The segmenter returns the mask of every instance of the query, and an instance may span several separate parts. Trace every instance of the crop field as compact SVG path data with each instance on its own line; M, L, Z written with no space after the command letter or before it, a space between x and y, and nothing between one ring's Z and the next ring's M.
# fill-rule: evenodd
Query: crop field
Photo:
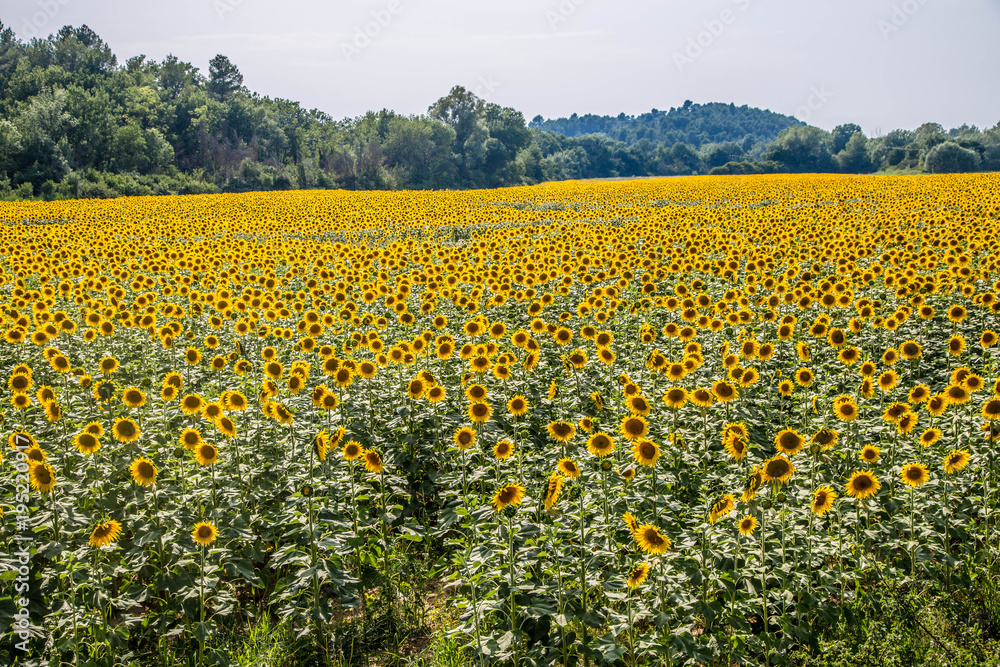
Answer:
M0 471L0 623L3 664L78 665L779 665L819 651L819 630L849 622L851 604L881 587L968 589L975 576L997 576L1000 407L1000 174L911 177L768 176L674 178L455 192L291 192L0 204L0 396L4 445ZM273 659L255 650L279 639L290 653Z

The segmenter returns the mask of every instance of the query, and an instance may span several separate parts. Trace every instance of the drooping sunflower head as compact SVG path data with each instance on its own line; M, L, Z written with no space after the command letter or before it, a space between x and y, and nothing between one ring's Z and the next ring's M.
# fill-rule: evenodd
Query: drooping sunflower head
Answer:
M959 472L968 465L970 458L969 451L962 449L954 450L948 454L944 461L943 466L947 473L952 473Z
M521 504L524 496L524 488L515 484L509 484L497 490L491 503L495 510L499 512L508 506L516 506Z
M814 514L818 516L822 516L832 508L836 495L832 488L828 487L821 487L814 492L810 510Z
M564 483L565 479L557 470L552 473L546 486L546 491L544 501L544 506L546 510L551 510L554 505L557 501Z
M630 570L627 582L627 586L631 589L637 589L647 580L650 569L650 565L646 563L643 563Z
M731 494L726 494L714 503L710 511L709 522L714 523L731 513L735 508L735 497Z
M671 548L671 543L669 539L659 531L659 529L651 524L645 524L637 528L633 536L640 548L647 553L652 554L663 554Z
M89 546L100 548L114 543L118 538L121 532L122 528L121 524L115 520L108 520L110 521L100 523L94 528L88 541Z
M373 450L366 450L364 453L365 466L368 471L374 473L384 473L384 468L383 463L379 453Z
M52 491L57 483L54 469L48 463L40 462L35 462L30 465L28 475L31 486L42 493L48 493Z

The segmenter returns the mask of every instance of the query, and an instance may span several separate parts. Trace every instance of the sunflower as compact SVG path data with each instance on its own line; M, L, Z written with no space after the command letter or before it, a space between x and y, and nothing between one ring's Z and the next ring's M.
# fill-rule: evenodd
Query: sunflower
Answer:
M970 393L963 386L954 384L947 387L944 393L946 396L949 404L962 405L969 402L971 398Z
M110 356L106 356L100 360L99 367L100 371L105 375L110 375L117 371L120 366L119 361L114 357Z
M942 437L942 431L937 428L927 428L921 435L919 439L921 445L926 446L930 446L936 443Z
M930 396L930 390L928 386L924 384L918 384L909 392L908 397L909 402L915 405L927 401Z
M981 411L981 416L988 421L992 421L1000 419L1000 397L993 397L983 404Z
M857 404L850 397L842 397L834 400L834 412L839 420L845 422L850 422L856 419L859 413Z
M557 464L557 470L563 475L568 478L579 478L581 474L581 471L577 465L569 458L561 458Z
M897 386L899 379L898 373L890 369L885 371L881 374L879 376L877 380L877 384L880 390L884 392L889 392Z
M645 418L639 415L632 415L624 417L621 422L620 427L623 434L627 440L632 441L644 437L648 431L648 423Z
M928 472L925 466L919 463L910 463L903 466L900 472L900 477L905 484L913 488L917 488L927 482L929 478Z
M948 397L946 393L940 393L933 396L928 400L926 408L929 413L933 416L939 416L943 414L949 405Z
M660 450L657 444L644 438L640 438L635 441L633 447L633 457L635 461L641 465L648 467L655 466L660 456Z
M659 531L660 530L651 524L645 524L637 528L634 534L634 539L642 550L650 554L660 554L664 553L671 548L671 541Z
M901 403L897 402L892 404L883 411L883 420L890 423L897 423L902 416L910 411L910 406L905 403Z
M194 450L196 459L200 465L205 466L211 465L217 462L219 458L218 451L215 446L207 442L201 442Z
M646 580L650 571L650 567L647 563L643 563L630 570L627 582L628 589L638 589Z
M990 348L997 344L998 338L997 333L991 330L986 330L981 334L980 341L981 345L985 348Z
M852 497L863 500L878 493L881 483L875 475L867 471L855 471L845 485L847 494Z
M786 379L779 382L778 387L779 394L785 397L788 397L792 395L794 388L794 383L790 380Z
M673 409L677 409L683 406L687 400L688 397L685 389L678 387L674 387L666 390L663 396L663 400L667 407Z
M515 506L520 505L524 497L524 489L521 485L511 484L498 489L495 494L491 503L494 509L499 512L508 506Z
M802 451L805 443L805 438L793 430L786 429L779 432L775 437L774 442L776 447L780 452L789 457L793 456Z
M507 406L509 413L515 416L522 416L529 410L529 404L526 398L521 395L516 395L508 401Z
M761 473L764 482L775 484L784 484L795 473L795 467L790 460L779 454L765 461L761 465Z
M576 432L575 426L569 422L561 421L552 421L547 426L547 431L552 439L558 442L565 443L572 439Z
M136 482L142 486L148 486L156 482L157 469L149 460L143 457L133 461L130 467L130 471L133 478Z
M943 463L944 470L949 473L954 473L960 471L967 466L970 460L970 456L968 451L963 449L954 450L948 454Z
M588 451L595 456L600 457L605 457L614 451L616 446L615 442L610 436L603 432L598 431L589 438L587 444Z
M30 466L28 474L31 486L42 493L48 493L52 491L57 483L54 469L48 463L38 462Z
M865 445L858 454L859 458L867 463L872 464L878 462L881 452L880 448L874 445Z
M811 504L810 511L817 516L822 516L831 509L836 498L836 494L831 487L822 487L815 490Z
M112 428L112 434L114 438L120 442L129 443L136 441L140 437L141 433L139 427L133 420L126 418L117 418Z
M486 402L477 402L469 404L467 412L469 419L474 423L484 423L489 421L493 411L491 405Z
M795 381L799 386L807 387L811 385L814 380L814 373L809 369L804 367L797 370L795 374Z
M97 436L85 430L75 435L73 443L75 448L83 454L92 454L99 450L101 444Z
M630 397L626 402L626 407L630 413L642 416L648 416L651 410L651 406L642 395L635 395Z
M476 433L471 427L461 427L455 434L453 440L460 451L464 451L470 448L475 443L476 437Z
M183 397L180 403L180 407L183 412L188 415L195 415L201 413L205 404L202 398L196 394L188 394Z
M373 450L367 450L364 452L365 466L368 471L372 473L383 473L384 469L383 462L379 453Z
M857 361L860 357L861 353L858 348L851 346L846 346L839 351L838 356L839 361L847 365L851 365Z
M110 520L98 524L93 530L88 542L89 546L100 548L116 542L122 531L122 525L116 520Z
M966 342L963 336L956 334L948 338L947 349L948 353L952 355L959 355L965 350Z
M192 428L183 430L180 436L180 443L188 450L193 451L201 442L201 435L199 431Z
M725 381L716 381L712 387L712 392L720 402L728 402L738 398L739 394L738 390L731 384Z
M47 453L40 447L38 445L34 445L25 452L24 455L29 466L37 463L41 463L46 461L48 457Z
M733 459L737 461L742 461L746 456L748 449L749 442L747 438L739 433L734 431L728 431L723 437L723 443L726 450Z
M500 440L495 446L493 451L495 457L499 460L505 460L511 456L514 450L513 444L508 440Z
M702 388L698 388L691 392L688 397L697 407L710 407L714 400L712 391Z
M218 533L217 529L213 524L205 522L197 522L191 536L197 544L203 547L207 547L216 540Z
M747 515L740 520L737 525L739 533L744 536L749 536L755 531L757 524L757 519L753 516Z
M11 398L11 402L12 406L18 409L25 409L31 406L32 402L30 396L25 393L15 392Z
M908 340L900 345L899 350L900 354L907 360L914 360L919 358L922 353L922 348L919 343L913 340Z
M964 306L957 304L950 307L948 311L948 320L954 323L963 321L966 317L968 312Z
M639 525L637 521L634 517L629 511L622 515L622 519L630 533L634 538L639 529Z
M839 434L836 430L823 428L812 437L812 442L819 446L821 451L825 451L831 449L836 445L839 435Z
M718 520L727 516L735 509L735 497L731 494L726 494L712 505L709 519L710 523L716 523Z
M355 440L349 440L343 445L342 452L344 459L348 461L353 461L359 458L365 454L364 448Z
M544 502L544 506L546 510L551 510L554 505L557 501L564 483L565 479L558 471L554 471L550 477L546 487Z

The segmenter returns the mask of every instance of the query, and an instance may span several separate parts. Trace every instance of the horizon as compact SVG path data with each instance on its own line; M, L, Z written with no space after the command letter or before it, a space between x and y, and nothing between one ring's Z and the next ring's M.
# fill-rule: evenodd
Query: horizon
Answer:
M276 14L257 0L181 0L178 6L140 6L116 0L88 6L68 0L11 0L0 17L22 41L50 36L64 25L88 25L109 45L121 64L139 53L159 62L170 53L208 73L208 60L220 52L241 68L247 89L267 97L293 100L342 120L385 108L406 115L419 115L457 84L487 100L522 111L527 121L538 115L548 119L581 115L631 116L681 106L687 99L699 104L715 102L770 110L827 130L854 121L871 137L936 121L948 129L967 124L985 130L1000 123L1000 88L981 85L990 77L988 62L1000 59L1000 43L988 41L1000 26L1000 5L976 0L960 15L931 0L821 2L817 8L797 8L795 16L752 0L719 0L703 5L675 2L665 7L647 0L631 3L639 10L624 21L620 6L593 0L560 0L537 6L525 0L504 3L504 10L489 16L490 6L462 7L454 0L422 5L405 0L354 0L334 8L303 0ZM305 29L301 16L314 16L309 25L331 25L335 31ZM335 86L314 85L322 75L338 78ZM949 36L947 51L925 47ZM372 97L372 79L379 79L379 98ZM982 21L963 21L979 9ZM845 63L835 47L849 50ZM267 33L254 28L262 23L272 26Z

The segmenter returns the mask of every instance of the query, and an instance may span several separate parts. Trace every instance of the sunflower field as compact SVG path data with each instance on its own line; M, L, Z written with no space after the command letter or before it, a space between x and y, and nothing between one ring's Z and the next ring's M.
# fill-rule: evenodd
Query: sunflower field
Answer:
M885 582L935 581L949 590L966 586L973 562L997 572L1000 288L1000 174L914 177L789 176L680 178L458 192L291 192L0 204L0 397L5 445L0 470L0 628L8 663L59 665L231 664L226 633L279 622L312 648L303 664L357 664L344 629L351 619L374 619L384 605L419 615L425 606L400 573L407 567L428 573L454 614L448 633L469 665L785 665L791 652L817 650L815 626L836 623L848 603Z

